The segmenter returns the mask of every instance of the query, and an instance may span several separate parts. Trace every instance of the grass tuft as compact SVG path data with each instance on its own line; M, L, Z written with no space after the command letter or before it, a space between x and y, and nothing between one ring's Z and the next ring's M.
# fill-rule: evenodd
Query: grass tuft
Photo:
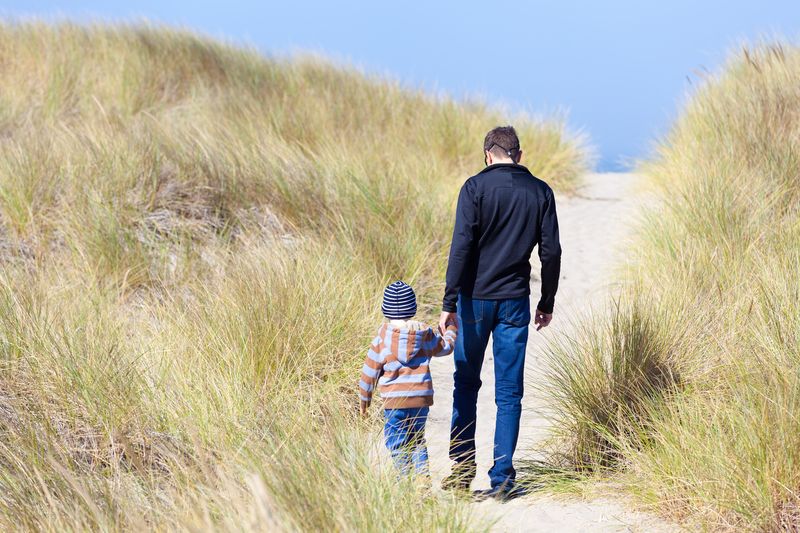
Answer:
M800 366L800 311L798 295L800 284L800 160L797 155L800 125L800 48L777 43L746 47L734 54L721 72L703 81L651 161L642 164L662 199L660 208L649 214L640 231L626 307L602 319L574 343L554 354L555 372L551 383L557 403L562 437L571 431L572 467L595 469L610 466L642 500L664 513L707 528L764 531L793 531L800 527L797 498L800 489L798 405Z

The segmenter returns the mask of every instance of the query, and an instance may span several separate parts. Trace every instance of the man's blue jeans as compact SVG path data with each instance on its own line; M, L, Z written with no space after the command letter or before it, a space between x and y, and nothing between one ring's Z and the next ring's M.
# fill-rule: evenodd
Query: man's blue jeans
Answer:
M427 475L429 473L428 466L428 455L424 433L426 421L429 411L429 407L420 408L388 409L384 411L386 421L384 428L385 443L390 452L396 467L400 473L406 474L410 473L412 466L417 474Z
M490 333L493 339L493 348L495 383L495 400L497 412L494 440L494 463L489 472L492 487L510 490L513 486L516 474L512 461L518 438L522 399L525 355L529 324L531 317L529 296L500 300L482 300L459 296L458 305L458 334L454 354L455 363L450 458L457 462L457 468L474 472L475 458L475 429L478 392L482 384L480 374Z

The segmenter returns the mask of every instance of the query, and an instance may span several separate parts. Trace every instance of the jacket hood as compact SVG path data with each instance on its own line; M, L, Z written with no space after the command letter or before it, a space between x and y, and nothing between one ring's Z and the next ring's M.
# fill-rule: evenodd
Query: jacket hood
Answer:
M414 329L402 328L386 323L384 327L391 346L397 346L397 354L399 362L406 363L416 357L422 348L424 338L432 333L430 326L423 329Z

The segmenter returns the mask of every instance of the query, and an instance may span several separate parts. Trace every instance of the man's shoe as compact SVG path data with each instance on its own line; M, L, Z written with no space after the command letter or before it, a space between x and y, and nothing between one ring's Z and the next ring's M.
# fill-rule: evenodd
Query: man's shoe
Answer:
M464 477L453 472L442 481L442 489L450 491L469 491L473 479Z
M472 481L476 475L476 465L458 465L458 464L453 467L451 474L442 481L442 487L444 490L457 491L469 491Z
M476 493L476 499L483 500L490 498L493 498L499 501L504 502L526 495L528 490L518 485L512 485L510 486L503 484L484 491L477 491L481 494Z

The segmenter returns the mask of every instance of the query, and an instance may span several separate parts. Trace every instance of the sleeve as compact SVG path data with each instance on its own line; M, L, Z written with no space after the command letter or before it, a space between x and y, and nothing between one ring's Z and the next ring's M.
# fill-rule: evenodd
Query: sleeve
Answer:
M440 335L429 328L426 333L423 342L423 347L422 351L423 355L436 357L450 355L453 351L457 336L457 328L454 324L447 327L444 335Z
M382 343L380 337L376 337L371 345L363 364L359 384L359 393L360 399L367 402L371 402L374 389L383 369L383 359L381 355L382 349Z
M558 287L561 263L561 250L555 200L552 190L548 188L543 206L540 228L540 239L538 243L538 252L541 263L541 298L537 306L539 310L545 313L552 313L554 306L555 297Z
M455 312L457 299L463 280L463 276L473 251L478 227L478 211L474 183L469 179L462 187L458 199L455 223L446 276L446 285L442 308L446 312Z

